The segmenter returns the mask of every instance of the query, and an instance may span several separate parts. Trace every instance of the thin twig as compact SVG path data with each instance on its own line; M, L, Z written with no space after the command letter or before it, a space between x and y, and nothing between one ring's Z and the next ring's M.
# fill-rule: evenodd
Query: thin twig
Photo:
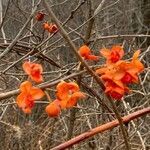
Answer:
M96 40L103 40L107 39L120 38L134 38L135 37L140 38L144 38L145 37L150 38L150 35L142 34L134 34L130 35L127 34L123 35L116 35L102 36L98 37ZM92 42L95 41L95 38L93 39L92 39L88 42Z
M86 72L84 69L83 71L76 73L70 74L72 75L65 76L65 77L52 82L46 82L39 85L40 88L43 89L51 87L57 84L62 80L66 80L74 77L84 73ZM12 96L14 96L18 94L19 94L19 89L15 89L17 90L8 91L10 92L1 93L0 96L0 101L4 99L8 98Z
M138 132L140 131L136 129L136 126L133 120L132 119L131 123L133 127L137 133L137 135L138 135L142 145L143 149L143 150L147 150L146 149L143 138L142 137L140 132ZM128 115L131 113L128 111L128 107L129 107L131 106L124 101L123 102L125 109L126 110ZM131 108L129 108L129 109L130 109Z

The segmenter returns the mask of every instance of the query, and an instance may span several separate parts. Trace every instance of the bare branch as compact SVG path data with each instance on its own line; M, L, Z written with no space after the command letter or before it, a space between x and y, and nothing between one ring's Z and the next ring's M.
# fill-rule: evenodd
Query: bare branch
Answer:
M95 135L96 134L101 133L103 132L111 129L118 126L119 125L119 121L118 120L114 120L114 121L109 122L105 124L99 126L90 130L75 137L70 140L51 149L52 150L62 150L66 148L71 147L71 146L80 142ZM127 123L134 119L135 119L142 116L150 113L150 107L146 108L145 108L137 111L126 116L122 117L122 119L123 123Z

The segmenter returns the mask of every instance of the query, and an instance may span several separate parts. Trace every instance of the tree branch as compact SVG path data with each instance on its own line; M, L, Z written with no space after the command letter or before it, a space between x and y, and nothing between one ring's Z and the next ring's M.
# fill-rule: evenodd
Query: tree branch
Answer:
M68 141L61 144L51 149L52 150L63 150L69 147L73 146L73 145L78 143L95 135L99 133L101 133L108 130L113 129L113 128L118 126L119 125L119 121L116 119L116 120L109 122L105 124L99 126L90 130L79 135L75 137L70 140L68 140ZM122 117L122 119L123 123L127 123L134 119L135 119L142 116L150 113L150 107L146 108L145 108L137 111L126 116Z

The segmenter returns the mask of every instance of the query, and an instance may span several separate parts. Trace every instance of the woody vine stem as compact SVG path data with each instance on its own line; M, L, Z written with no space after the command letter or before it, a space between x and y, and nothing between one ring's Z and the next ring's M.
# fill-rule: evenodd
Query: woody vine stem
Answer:
M115 120L114 120L110 122L104 124L92 129L77 136L57 146L51 149L52 150L63 150L86 139L92 137L90 136L94 136L96 134L101 133L105 131L109 130L119 125L119 123L117 119ZM123 122L126 123L127 123L137 118L145 115L150 113L150 107L148 107L143 109L142 109L135 112L127 115L127 116L122 117Z

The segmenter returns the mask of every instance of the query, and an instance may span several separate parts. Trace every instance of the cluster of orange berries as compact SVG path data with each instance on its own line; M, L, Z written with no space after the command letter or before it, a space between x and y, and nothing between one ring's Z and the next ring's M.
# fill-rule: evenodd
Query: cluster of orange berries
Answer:
M59 115L61 111L61 109L64 109L71 108L76 105L78 100L82 98L82 99L85 98L85 94L82 92L81 92L79 87L77 83L73 82L70 82L68 83L64 81L62 81L57 85L56 90L57 90L56 95L57 98L51 103L46 107L46 111L47 113L50 117L54 117Z
M32 83L29 81L23 81L25 82L21 83L20 87L19 90L20 88L20 93L17 97L16 104L17 102L18 107L22 109L25 113L29 114L34 106L35 102L35 100L41 99L45 94L40 88L33 86L32 87ZM41 74L43 70L41 65L39 64L29 62L25 62L23 65L23 69L32 81L36 82L38 83L43 81L43 78Z
M50 117L55 117L59 115L61 111L61 109L65 109L70 108L76 105L78 100L82 98L85 98L85 94L82 92L80 90L79 86L74 82L68 82L62 81L57 85L56 90L57 90L56 95L57 99L52 102L47 106L45 110ZM17 97L16 104L17 102L18 107L22 109L24 112L28 114L31 113L33 106L34 108L35 101L40 99L46 94L39 88L31 85L33 84L29 81L24 81L20 86L20 93ZM32 63L27 61L23 63L23 69L32 81L39 83L43 81L43 79L42 75L43 69L41 65L36 63Z
M110 49L103 49L99 52L103 55L102 56L106 58L106 62L105 66L101 68L96 70L96 74L97 72L99 74L101 79L104 81L105 88L105 93L106 93L110 96L115 99L120 100L125 94L126 93L130 91L128 87L129 84L138 83L138 74L142 72L144 70L144 66L143 65L138 58L139 54L140 54L140 50L138 50L134 53L132 58L131 61L122 60L122 58L124 55L124 51L122 47L120 46L114 46Z
M138 50L134 53L131 61L122 60L122 58L124 55L124 51L122 47L120 46L114 46L110 49L106 49L106 48L100 50L100 54L105 58L106 58L106 63L105 61L104 67L97 69L96 72L104 83L105 89L105 93L117 100L120 100L125 94L126 93L130 91L128 87L128 85L134 83L138 83L138 74L142 72L144 69L144 68L143 64L139 61L138 57L140 53L140 50ZM96 60L96 62L99 58L100 57L91 54L91 51L89 47L85 45L83 45L79 50L79 54L86 60Z
M100 52L102 56L106 58L106 62L105 62L104 66L96 70L96 72L104 83L105 89L105 93L109 95L111 97L117 100L120 100L129 90L128 85L134 83L138 83L138 74L144 70L144 68L143 64L139 61L138 57L140 53L140 50L138 50L134 53L132 58L131 61L121 60L124 55L124 51L122 47L120 46L114 46L110 49L101 49ZM85 93L81 92L79 87L77 83L73 82L69 82L61 81L56 87L56 99L47 106L45 110L50 117L55 117L59 115L62 109L72 108L72 107L76 105L79 99L81 99L85 98ZM31 82L30 81L26 81L20 84L20 93L17 97L16 104L17 102L18 107L22 109L25 113L31 113L31 111L34 106L35 100L38 100L42 98L45 94L40 88L34 86L33 87ZM43 79L42 75L43 69L41 65L36 63L32 63L27 61L23 63L23 69L25 72L29 77L29 79L35 82L39 83L43 81ZM79 54L86 60L91 60L98 61L100 57L92 54L91 50L88 46L84 45L79 48Z
M116 100L120 100L129 90L128 85L134 83L138 83L138 74L144 70L143 64L139 61L138 57L140 53L140 50L138 50L134 53L131 61L121 60L124 55L124 49L120 46L114 46L110 49L105 48L100 50L100 54L106 59L104 66L96 70L96 72L100 77L104 84L105 88L105 93ZM76 105L79 99L85 98L85 93L81 92L79 87L77 83L73 82L69 82L61 81L56 87L56 99L47 106L45 110L50 117L55 117L59 115L63 109L71 108ZM30 81L26 81L20 84L20 93L17 97L16 104L17 102L18 107L22 109L26 113L31 113L33 106L34 108L35 100L41 99L45 94L40 88L33 86ZM22 65L23 69L28 76L30 80L39 83L43 81L42 75L43 69L41 65L36 63L32 63L27 61ZM91 60L98 61L100 57L92 54L91 49L86 45L84 45L79 48L79 54L86 60ZM56 25L51 23L45 22L42 27L50 33L55 33L58 29ZM43 21L45 14L39 11L36 16L36 21Z
M54 33L58 31L58 29L56 25L57 24L45 22L43 24L43 29L49 32L50 33ZM42 12L38 12L35 17L37 21L43 21L46 14Z

